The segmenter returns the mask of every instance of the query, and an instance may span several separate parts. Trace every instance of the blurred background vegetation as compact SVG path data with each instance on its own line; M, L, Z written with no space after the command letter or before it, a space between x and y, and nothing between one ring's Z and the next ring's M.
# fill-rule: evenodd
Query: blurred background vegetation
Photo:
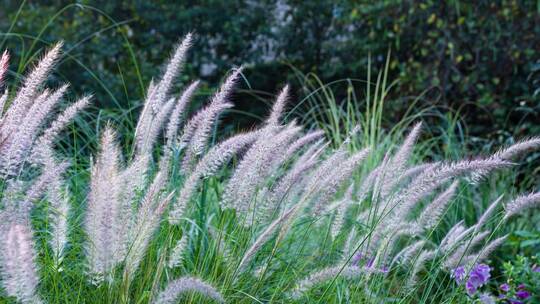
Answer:
M434 107L443 115L450 113L463 121L464 133L481 144L540 134L540 1L400 1L318 0L308 1L286 0L114 1L20 1L0 0L0 48L8 48L16 59L10 68L17 76L43 48L59 40L64 40L66 54L53 81L69 81L75 93L92 92L96 97L96 105L103 109L135 109L141 102L147 82L156 75L180 37L191 30L197 34L196 44L191 53L183 80L184 84L197 77L204 80L208 94L232 67L244 64L247 68L242 92L236 96L237 114L233 121L244 124L266 112L269 98L287 82L291 82L299 100L303 97L301 88L314 79L320 84L332 84L333 97L338 105L352 94L365 95L365 75L380 73L388 59L388 78L393 84L387 95L382 125L388 127L402 118L415 100L414 108ZM249 112L255 116L240 115Z

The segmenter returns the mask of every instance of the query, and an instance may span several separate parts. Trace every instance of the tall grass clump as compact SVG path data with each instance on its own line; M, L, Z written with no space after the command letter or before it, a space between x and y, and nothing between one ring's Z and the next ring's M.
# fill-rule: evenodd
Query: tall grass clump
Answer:
M447 278L458 269L469 272L504 243L503 225L525 210L537 206L539 201L537 192L502 203L505 198L499 197L471 223L448 215L456 204L464 203L459 194L480 185L495 171L512 169L518 156L540 146L538 137L525 140L491 155L458 160L412 161L416 146L424 127L422 123L415 124L401 143L394 142L379 156L378 135L362 144L366 129L379 125L374 121L353 125L334 149L322 130L306 129L296 121L285 121L283 116L291 89L286 85L279 93L268 117L260 126L216 141L218 119L233 107L233 93L241 78L243 67L233 69L207 103L192 115L188 115L189 104L196 94L199 82L190 83L179 95L172 90L181 71L193 38L188 33L173 52L162 77L150 83L134 132L132 148L123 149L113 121L101 128L98 150L87 169L90 173L89 180L80 179L75 192L67 170L71 159L57 154L54 142L74 116L89 103L90 97L83 97L54 116L67 85L55 90L42 87L60 54L61 44L54 46L27 75L23 84L13 95L6 90L1 99L3 109L0 133L0 151L2 182L0 265L4 298L24 303L94 302L113 303L239 302L364 302L398 301L411 302L457 292ZM8 56L5 52L0 61L0 82L8 69Z

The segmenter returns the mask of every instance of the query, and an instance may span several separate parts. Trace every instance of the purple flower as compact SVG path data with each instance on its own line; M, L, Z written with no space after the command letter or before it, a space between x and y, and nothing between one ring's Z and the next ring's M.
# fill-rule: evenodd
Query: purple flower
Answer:
M540 266L539 266L535 264L534 266L533 264L532 271L535 272L540 272Z
M363 258L362 253L359 252L355 255L354 255L351 261L351 263L353 266L357 266L362 259Z
M509 284L505 283L503 284L502 284L499 286L500 290L504 292L505 293L509 291L510 289L510 288Z
M374 258L370 258L372 259L369 259L365 266L365 267L370 268L372 267L375 259Z
M456 268L452 271L451 278L454 278L457 284L461 284L461 283L465 277L466 273L465 272L465 268L462 266L460 266Z
M495 300L494 299L490 294L486 293L482 293L479 297L481 303L486 304L495 304Z
M475 267L471 273L471 277L476 277L483 284L484 284L488 281L490 277L490 273L491 269L488 265L484 264L480 264Z
M518 285L517 289L520 290L524 290L526 286L524 286L526 285L522 283Z
M480 286L475 284L469 280L466 283L466 288L467 292L471 297L475 292L476 294L477 288Z
M530 297L530 295L528 291L524 290L519 290L521 291L516 292L516 296L520 299L526 299Z
M523 302L516 300L510 300L510 303L513 304L525 304Z
M472 271L466 284L466 288L469 295L474 295L472 294L476 293L477 289L485 284L489 280L490 276L490 272L491 270L489 266L484 264L478 264Z

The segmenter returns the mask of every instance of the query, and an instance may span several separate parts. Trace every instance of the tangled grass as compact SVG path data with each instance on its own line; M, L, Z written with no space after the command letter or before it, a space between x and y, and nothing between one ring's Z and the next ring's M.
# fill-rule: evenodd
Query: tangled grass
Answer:
M259 128L236 134L213 145L209 143L221 115L233 106L230 99L243 68L234 69L205 106L189 117L185 113L198 85L195 81L177 96L171 90L182 67L193 36L187 35L173 53L161 79L150 84L136 127L131 153L124 153L112 123L101 130L99 151L91 163L89 181L67 175L70 159L56 153L55 145L61 132L90 101L92 97L83 97L54 116L67 85L54 90L42 86L60 55L61 43L52 48L28 74L23 85L12 95L6 90L1 98L0 151L2 182L0 265L4 300L25 303L165 303L210 301L239 303L310 302L410 302L451 301L456 291L446 278L459 266L468 273L478 263L486 260L506 240L500 228L525 210L539 205L539 193L523 195L513 199L497 198L470 224L452 214L452 206L461 203L460 192L473 191L495 171L511 171L518 157L540 146L540 138L531 138L502 149L490 156L456 161L413 162L411 158L423 127L421 122L413 126L403 141L379 155L381 150L369 144L357 149L354 143L362 127L354 127L340 147L332 149L322 130L306 130L294 121L284 124L282 118L289 96L287 85L280 92L267 118ZM0 61L0 85L8 68L9 55L5 52Z

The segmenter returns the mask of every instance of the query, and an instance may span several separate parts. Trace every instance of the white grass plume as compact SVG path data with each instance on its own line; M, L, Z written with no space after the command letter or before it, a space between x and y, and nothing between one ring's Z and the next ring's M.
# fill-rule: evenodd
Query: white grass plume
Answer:
M236 154L255 141L260 133L257 131L253 131L249 132L243 133L234 136L211 148L208 152L198 163L192 173L189 174L181 189L178 200L174 203L169 215L169 221L173 224L178 224L190 199L197 188L201 179L206 178L213 175Z
M27 76L23 84L23 85L17 93L11 104L8 112L6 113L4 125L3 127L8 129L8 132L12 132L17 129L18 125L28 110L31 106L34 99L39 93L39 90L58 59L60 54L60 50L63 44L62 41L50 49Z
M225 110L234 106L228 100L236 83L241 75L243 68L241 67L233 71L225 81L217 92L216 92L207 106L199 111L188 122L183 131L180 141L180 146L186 146L186 149L183 164L183 169L189 171L194 164L195 158L203 153L205 149L213 127L221 113Z
M2 284L7 294L15 298L22 303L39 303L40 301L37 295L36 290L39 282L38 271L35 262L36 253L33 247L32 232L28 222L12 222L7 227L7 231L2 231L4 236L1 242L1 268Z
M417 220L418 226L427 231L433 229L439 222L443 214L451 200L454 195L458 185L458 181L454 181L451 185L447 190L443 192L438 196L429 204L425 207L423 211L420 215Z
M415 125L412 130L405 139L403 143L400 148L392 158L388 164L388 170L386 170L385 179L381 189L381 196L386 197L397 183L400 176L404 173L406 166L411 154L417 139L421 132L422 126L421 122Z
M510 161L529 151L534 150L540 148L540 137L534 137L522 140L508 147L499 150L488 158L492 160L499 160ZM477 183L485 177L488 172L483 170L479 170L471 175L470 179L473 183Z
M175 268L180 266L182 262L184 252L188 243L188 239L186 235L182 235L181 239L178 240L173 248L170 253L168 265L169 268Z
M115 141L115 133L110 126L107 126L103 132L101 140L101 150L96 161L92 166L90 191L86 213L85 224L85 228L89 242L86 247L86 252L88 260L89 273L97 283L122 259L125 252L125 235L118 235L117 232L127 223L119 222L119 214L127 210L120 210L121 203L119 195L120 191L119 166L120 151Z
M9 59L10 57L8 52L6 51L4 51L0 57L0 88L2 87L5 75L6 75L9 67Z
M431 193L442 184L457 176L469 174L478 170L490 171L496 169L506 167L510 165L507 161L493 160L483 160L461 161L448 164L442 164L422 173L414 179L408 187L400 194L395 196L389 204L390 208L395 208L394 212L399 220L407 217L419 201Z
M165 73L162 79L156 84L152 81L149 87L147 97L144 103L144 106L138 121L135 133L135 142L136 158L145 155L149 154L155 141L156 134L159 132L169 114L174 102L171 102L169 95L174 80L178 75L182 66L188 49L192 42L192 34L187 34L176 49L173 55L167 64ZM167 104L168 99L169 109L162 108Z
M292 298L298 299L307 291L316 285L320 284L338 277L350 280L356 279L367 273L369 271L374 271L372 270L368 270L364 268L356 266L340 266L342 265L325 268L310 275L306 278L299 281L296 288L292 292Z
M186 88L179 99L171 113L169 122L167 126L166 135L167 144L166 145L164 158L167 160L172 152L173 145L177 135L180 124L182 121L182 117L193 95L199 84L199 81L195 81ZM164 165L168 165L168 161L163 161Z
M317 198L313 208L313 212L314 216L318 216L328 202L332 199L344 182L350 179L355 171L358 170L359 166L369 154L370 150L367 148L357 152L343 162L332 169L329 175L327 171L325 179L321 176L322 183L318 184L320 188L317 192ZM320 173L325 173L321 171Z
M68 242L68 218L70 211L70 206L67 188L64 184L61 174L64 172L58 172L52 177L47 190L47 197L50 205L49 216L49 222L51 229L51 237L49 240L49 244L52 249L56 263L58 264L63 257L64 250ZM57 165L53 159L49 159L46 163L45 170L50 170L55 171L54 169Z
M406 283L407 288L414 288L418 281L418 276L420 272L425 266L427 262L435 257L437 253L435 250L423 250L416 259L414 264L412 268Z
M474 233L477 233L488 221L492 216L499 204L503 197L503 195L501 195L493 202L491 204L484 212L475 224Z
M158 230L162 215L171 200L174 193L171 193L159 201L159 192L155 189L148 189L152 193L147 196L143 202L141 207L138 212L136 225L134 228L134 238L131 243L129 250L125 259L125 273L128 278L132 278L140 263L145 255L147 248L155 232Z
M223 297L219 291L210 284L199 279L194 277L182 277L172 281L168 283L164 290L160 292L153 304L173 304L178 302L178 300L183 294L191 292L195 292L200 294L219 303L224 303L225 301Z
M301 204L297 204L296 206L292 207L286 211L279 217L270 224L266 228L246 251L239 264L237 269L240 273L244 272L249 264L255 256L256 254L262 247L272 236L276 231L279 228L286 222L294 215L295 215Z
M50 152L52 152L46 148L53 147L53 142L59 134L74 118L78 113L89 105L92 96L85 96L69 106L60 114L56 118L51 124L37 140L32 153L32 161L36 163L42 163L44 158L51 158Z
M518 214L526 210L531 208L540 207L540 192L523 195L516 198L510 202L504 205L505 214L504 215L504 219L506 220L517 214Z
M269 116L267 120L266 121L267 124L276 126L280 125L280 121L281 117L283 114L287 101L289 97L289 85L286 85L281 91L276 99L275 103L273 105Z

